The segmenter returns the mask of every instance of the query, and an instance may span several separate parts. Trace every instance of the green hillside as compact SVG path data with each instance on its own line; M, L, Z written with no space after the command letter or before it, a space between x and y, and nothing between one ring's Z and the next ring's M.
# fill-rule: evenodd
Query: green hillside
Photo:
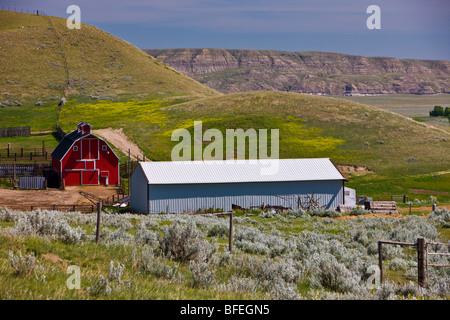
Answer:
M340 99L320 97L293 93L267 92L248 92L203 99L165 107L157 102L133 102L121 103L101 102L95 105L87 104L68 104L61 113L61 121L63 128L73 128L79 119L90 122L96 127L123 127L127 135L137 142L148 158L155 160L169 160L172 148L178 142L170 142L172 130L185 127L193 132L194 121L202 121L204 129L211 128L220 129L224 135L227 128L280 129L280 158L311 157L330 157L338 163L370 167L377 173L420 174L448 170L448 156L450 149L448 133L424 125L402 116L376 108ZM117 119L120 114L127 118L126 123Z
M225 138L225 129L279 129L280 139L280 158L329 157L338 165L362 166L372 170L365 174L349 173L347 185L357 189L358 195L373 195L410 194L410 189L425 190L416 192L410 197L421 199L426 199L435 194L440 201L449 202L450 178L449 156L450 152L449 136L448 132L431 127L394 113L342 99L315 96L292 93L270 92L248 92L202 99L179 104L170 101L165 105L159 101L100 102L94 105L69 102L62 110L60 121L63 129L71 130L80 119L93 124L95 128L123 128L124 132L145 152L147 159L154 160L170 160L172 148L179 142L171 142L172 131L179 128L187 128L193 137L194 121L202 121L203 131L210 128L219 128ZM207 146L210 142L204 142L203 147Z
M35 130L52 128L55 124L57 111L55 107L63 95L82 101L90 102L98 100L120 100L132 98L145 99L149 97L157 97L163 99L177 97L185 101L190 99L216 95L216 92L183 75L128 43L94 27L83 24L80 30L67 28L65 19L60 18L4 11L0 11L0 127L12 125L25 125L24 121L31 121Z

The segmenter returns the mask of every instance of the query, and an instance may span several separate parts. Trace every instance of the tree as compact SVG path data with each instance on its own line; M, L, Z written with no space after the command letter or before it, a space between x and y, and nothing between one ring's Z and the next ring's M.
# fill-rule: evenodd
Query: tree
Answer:
M431 117L444 116L445 114L444 108L441 106L435 106L433 110L429 112L429 113Z
M446 107L445 110L444 115L448 117L450 117L450 107Z

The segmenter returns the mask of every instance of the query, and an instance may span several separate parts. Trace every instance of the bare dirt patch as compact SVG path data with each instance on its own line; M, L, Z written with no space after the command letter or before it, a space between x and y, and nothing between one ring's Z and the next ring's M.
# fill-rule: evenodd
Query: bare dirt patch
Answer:
M432 205L428 205L430 206L413 207L411 209L412 212L431 212L432 210ZM439 210L446 209L447 209L448 206L442 205L438 206L435 207ZM409 212L409 209L405 209L405 211L408 210Z
M360 218L397 218L397 219L406 217L406 216L399 213L397 214L368 214L356 216L352 216L348 215L349 216L345 216L334 218L337 220L352 220Z
M42 254L41 256L47 260L48 260L54 263L61 262L65 261L58 256L58 255L52 253L48 253L46 254Z
M123 153L128 156L128 150L130 150L131 157L135 158L140 157L142 160L143 153L138 146L128 139L128 138L123 132L123 128L117 129L108 128L106 129L98 129L93 131L94 134L97 134L105 139L112 144Z
M80 194L79 191L83 191L94 195L100 198L105 199L117 194L117 187L91 186L86 186L80 187L77 186L73 187L66 187L66 190L53 189L41 190L22 190L0 189L0 206L9 206L13 208L21 206L26 207L32 206L69 205L74 205L93 204L89 200Z
M339 170L343 173L350 174L364 174L373 172L373 170L369 168L363 166L347 165L336 165Z

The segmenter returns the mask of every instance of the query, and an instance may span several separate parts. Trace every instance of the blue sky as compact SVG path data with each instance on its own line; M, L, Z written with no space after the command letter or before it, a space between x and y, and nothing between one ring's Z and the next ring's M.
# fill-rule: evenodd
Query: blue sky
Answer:
M81 10L81 22L93 25L125 40L142 49L196 47L242 49L264 49L294 51L325 51L370 56L387 56L401 58L434 59L450 60L450 0L270 0L122 0L111 0L107 1L95 0L0 0L0 6L22 9L40 9L53 16L68 17L66 9L70 4L78 5ZM378 5L381 10L381 30L369 30L366 26L366 20L370 15L365 12L369 5Z

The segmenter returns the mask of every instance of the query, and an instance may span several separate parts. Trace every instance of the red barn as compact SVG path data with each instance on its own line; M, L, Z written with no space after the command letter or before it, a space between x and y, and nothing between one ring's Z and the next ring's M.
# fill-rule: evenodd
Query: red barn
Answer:
M65 186L86 185L119 185L120 181L120 171L119 159L107 143L107 142L91 133L92 128L90 124L83 122L77 124L77 129L65 136L61 141L52 154L52 162L53 170L59 174L60 180Z

